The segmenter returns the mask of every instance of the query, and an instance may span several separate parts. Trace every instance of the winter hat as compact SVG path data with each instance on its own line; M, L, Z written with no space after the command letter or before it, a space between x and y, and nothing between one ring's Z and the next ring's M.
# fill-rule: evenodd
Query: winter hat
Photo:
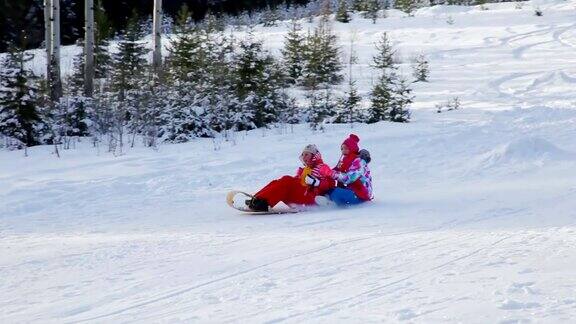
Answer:
M315 155L319 153L319 151L316 145L312 144L308 144L310 145L305 146L302 152L303 153L307 152L312 154Z
M354 153L358 153L359 149L359 145L358 144L360 140L358 136L354 134L350 134L349 136L342 144L347 146L350 151Z

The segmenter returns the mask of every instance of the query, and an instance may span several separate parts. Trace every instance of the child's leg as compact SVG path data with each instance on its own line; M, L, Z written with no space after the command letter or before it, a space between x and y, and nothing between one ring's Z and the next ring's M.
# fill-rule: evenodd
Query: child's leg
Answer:
M281 178L272 181L258 192L254 196L261 199L264 199L268 202L269 206L274 207L278 202L282 201L289 200L292 191L295 185L301 186L298 179L294 177L289 176L285 176Z
M336 204L340 206L345 205L353 205L358 204L364 202L360 199L359 199L353 191L348 189L338 188L334 188L329 194L329 196L330 200L334 201Z
M300 181L295 181L288 193L285 199L281 200L288 205L292 204L303 205L316 205L315 200L316 194L313 188L309 188L301 185Z

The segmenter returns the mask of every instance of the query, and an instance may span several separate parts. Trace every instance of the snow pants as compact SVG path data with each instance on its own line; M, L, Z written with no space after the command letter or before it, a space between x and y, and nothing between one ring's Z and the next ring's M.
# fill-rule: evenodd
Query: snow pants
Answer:
M306 187L302 185L299 178L290 176L283 176L282 178L272 181L258 192L254 195L258 198L265 199L272 208L281 201L286 204L313 205L315 204L315 195L314 190L310 190Z
M330 200L334 202L337 206L350 205L354 205L362 203L364 201L359 198L356 195L353 191L349 189L340 188L336 188L331 190L328 195Z

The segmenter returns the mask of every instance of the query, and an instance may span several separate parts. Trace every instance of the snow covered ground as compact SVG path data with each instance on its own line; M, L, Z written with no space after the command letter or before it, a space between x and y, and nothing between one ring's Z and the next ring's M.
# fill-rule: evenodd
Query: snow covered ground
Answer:
M413 19L394 14L374 25L359 18L349 25L335 24L344 45L356 33L360 62L355 71L365 95L373 76L368 66L373 42L386 30L405 56L422 51L430 57L433 76L430 84L418 84L412 123L403 125L386 123L358 126L329 126L325 133L314 133L300 125L292 133L273 130L237 134L235 141L215 144L209 140L161 147L156 151L137 147L116 158L85 143L57 158L50 154L51 147L34 147L26 159L21 152L0 152L0 318L4 323L31 322L54 323L81 322L357 322L572 323L576 317L576 94L576 1L539 2L545 16L535 18L531 2L516 10L513 4L488 5L489 10L455 7L438 7L420 10ZM224 204L225 193L232 188L253 191L280 175L293 173L298 164L298 155L304 144L317 143L329 164L337 162L339 144L350 131L360 135L361 146L371 150L376 201L355 208L319 210L289 215L245 216ZM271 49L279 48L286 27L256 29ZM461 97L464 109L437 114L433 105L456 96ZM450 14L455 24L445 23Z

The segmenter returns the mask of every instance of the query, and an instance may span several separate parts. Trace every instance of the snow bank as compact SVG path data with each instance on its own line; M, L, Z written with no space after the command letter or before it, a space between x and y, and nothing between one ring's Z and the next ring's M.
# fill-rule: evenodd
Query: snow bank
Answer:
M548 141L542 138L536 137L524 137L499 146L484 154L480 158L480 162L483 167L493 167L502 166L511 163L543 163L549 161L554 161L571 160L575 158L575 154L570 152L564 151Z

